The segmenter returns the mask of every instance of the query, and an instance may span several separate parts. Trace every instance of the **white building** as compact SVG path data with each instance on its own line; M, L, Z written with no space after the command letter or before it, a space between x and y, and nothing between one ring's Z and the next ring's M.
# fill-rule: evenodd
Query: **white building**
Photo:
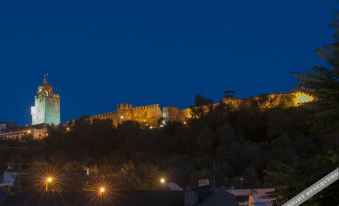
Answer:
M272 206L274 202L275 198L271 195L275 190L274 188L270 188L250 189L233 189L231 188L226 191L232 194L237 198L239 206Z
M12 131L4 132L0 134L0 138L7 139L17 139L19 140L24 138L25 137L33 137L33 139L41 139L47 136L47 128L45 127L43 128L28 128L17 130Z
M32 123L32 125L40 124L44 123L48 124L52 124L56 125L60 124L60 96L57 94L53 93L53 87L48 84L47 79L45 74L42 84L38 87L38 90L35 96L35 105L31 107Z

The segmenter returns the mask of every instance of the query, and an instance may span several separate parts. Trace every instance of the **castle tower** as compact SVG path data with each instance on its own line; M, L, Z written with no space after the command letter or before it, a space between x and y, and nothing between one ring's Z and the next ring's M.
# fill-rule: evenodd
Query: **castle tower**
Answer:
M60 124L60 97L58 94L54 94L53 91L53 87L48 84L47 79L47 75L44 75L44 78L42 83L38 88L38 90L35 96L35 105L31 107L32 125L44 123L57 125Z

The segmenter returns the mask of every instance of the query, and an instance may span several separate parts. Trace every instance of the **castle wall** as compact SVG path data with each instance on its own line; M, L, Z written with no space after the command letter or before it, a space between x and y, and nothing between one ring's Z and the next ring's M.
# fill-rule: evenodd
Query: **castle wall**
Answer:
M185 123L190 119L192 118L192 109L190 108L187 108L180 110L179 121L180 122Z
M145 106L133 107L132 105L126 104L118 104L117 107L117 111L115 112L111 112L95 115L89 117L92 119L108 119L112 120L114 126L118 126L117 125L122 123L125 121L135 121L142 125L155 127L158 126L158 122L162 117L162 111L159 105L160 104L149 105Z
M164 107L163 109L163 113L162 117L163 115L164 120L169 121L175 121L180 122L180 118L181 112L179 108L177 107Z
M263 111L269 109L277 107L283 108L296 107L308 102L314 101L314 97L310 95L303 92L293 92L289 93L284 93L270 94L258 96L253 97L245 99L228 98L224 98L223 101L224 104L229 106L231 109L236 110L244 108L250 108L254 106L258 107L259 108Z
M167 121L177 121L186 124L186 122L193 118L192 113L192 108L179 109L178 107L164 107L162 111L159 104L134 107L129 104L117 104L117 112L110 112L91 116L90 119L110 119L113 121L113 125L115 126L129 120L138 122L142 125L147 126L157 127L160 119L162 118ZM296 107L308 102L314 101L314 97L302 92L294 92L290 93L271 94L258 96L245 99L235 98L225 98L221 101L230 109L233 110L258 108L264 111L265 110L276 107L286 108L291 107ZM199 109L205 114L207 114L211 108L215 108L221 103L215 103L215 104L198 107L193 108L195 109Z
M118 125L118 116L116 112L108 112L106 113L98 114L90 116L90 119L93 120L98 119L103 120L107 119L112 120L113 125L116 126Z
M120 104L117 108L117 113L120 118L120 122L126 121L127 120L131 120L136 121L141 124L144 125L149 125L154 127L158 126L158 121L162 116L162 111L159 104L150 105L134 107L131 105Z

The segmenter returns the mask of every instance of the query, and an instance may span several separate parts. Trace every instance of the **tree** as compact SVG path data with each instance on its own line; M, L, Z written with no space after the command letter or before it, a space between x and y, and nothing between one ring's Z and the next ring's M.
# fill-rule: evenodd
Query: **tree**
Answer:
M281 204L287 201L295 196L335 169L339 164L339 150L330 151L324 152L314 157L309 158L296 161L293 165L280 164L276 164L275 167L274 172L270 173L275 177L276 185L278 192L278 200ZM339 201L339 197L337 194L339 190L339 183L334 183L307 201L307 205L313 206L328 205L336 205Z
M315 129L318 130L326 129L327 132L332 132L339 131L339 20L330 26L335 30L334 39L334 43L325 46L315 51L321 57L328 63L328 67L318 66L314 68L303 73L298 73L297 76L298 79L301 84L301 88L307 92L315 96L317 100L315 104L318 111L315 117L317 120L315 125ZM339 14L337 14L335 18L339 19Z
M313 120L314 120L313 131L319 139L318 142L322 143L324 138L330 134L334 134L333 136L338 140L339 122L339 21L331 25L335 30L334 43L327 45L320 49L316 50L318 54L328 62L328 67L316 67L303 73L296 74L302 89L316 97ZM288 162L281 160L274 163L276 167L270 172L275 178L277 188L278 200L283 203L290 199L339 166L339 158L338 141L336 141L336 145L331 146L335 149L329 150L325 144L321 144L317 153L311 139L295 139L295 143L303 144L309 146L301 148L295 147L302 156L293 158L289 157L287 158L293 162ZM336 205L339 201L337 193L339 184L334 183L311 199L307 201L307 204L312 206L327 205ZM291 147L291 140L284 138L280 138L272 141L272 145L278 146L286 149ZM310 151L315 151L314 153L306 157L303 157ZM277 160L273 153L270 156ZM288 154L285 150L284 154Z
M211 99L206 98L200 95L196 95L195 98L195 106L199 107L200 106L205 106L213 104L213 100Z
M114 172L113 178L116 185L119 188L125 189L144 190L158 189L160 188L159 179L163 174L158 168L157 166L150 164L142 164L138 165L132 162L128 162L128 163L122 165L122 167L115 171Z

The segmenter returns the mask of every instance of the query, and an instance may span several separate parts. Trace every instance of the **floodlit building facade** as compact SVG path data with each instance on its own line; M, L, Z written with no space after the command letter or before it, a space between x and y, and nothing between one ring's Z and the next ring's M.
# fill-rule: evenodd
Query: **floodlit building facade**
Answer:
M38 88L38 90L35 96L35 102L34 106L31 107L32 125L41 124L45 123L48 124L53 125L51 124L56 125L60 124L60 98L59 94L53 93L53 87L48 84L46 76L45 76L43 81L42 83Z

